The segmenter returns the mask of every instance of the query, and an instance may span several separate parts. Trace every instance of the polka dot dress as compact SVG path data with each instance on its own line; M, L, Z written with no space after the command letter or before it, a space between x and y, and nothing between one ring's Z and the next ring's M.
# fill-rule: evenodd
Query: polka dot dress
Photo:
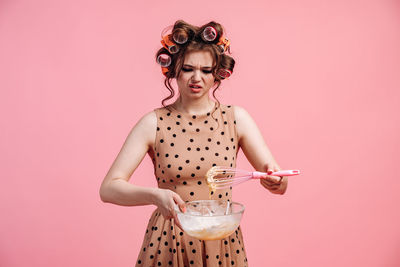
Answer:
M169 189L177 193L185 201L209 199L210 193L205 180L205 174L212 167L217 165L235 167L238 148L238 142L233 107L221 104L208 113L194 116L185 113L179 112L170 106L155 109L157 117L157 129L154 151L149 152L154 164L154 171L159 188ZM205 241L191 237L176 226L173 219L165 220L157 208L152 214L147 227L143 242L137 261L136 266L229 266L247 266L247 259L240 227L230 236L221 240ZM218 190L212 193L211 199L232 200L232 187L222 190Z

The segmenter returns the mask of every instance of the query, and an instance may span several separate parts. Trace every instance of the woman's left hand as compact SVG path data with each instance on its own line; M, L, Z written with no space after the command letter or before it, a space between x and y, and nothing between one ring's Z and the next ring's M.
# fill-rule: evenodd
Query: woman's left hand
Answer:
M287 178L283 176L280 176L266 175L265 178L260 179L260 181L261 185L273 193L279 194L283 194L286 190L287 182ZM266 165L266 170L264 171L268 174L272 174L274 172L282 170L276 162L269 164Z

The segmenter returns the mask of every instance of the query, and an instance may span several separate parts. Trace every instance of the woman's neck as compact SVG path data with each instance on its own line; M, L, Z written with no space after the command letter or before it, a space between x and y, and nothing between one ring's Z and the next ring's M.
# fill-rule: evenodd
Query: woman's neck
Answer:
M210 111L217 104L209 98L209 97L201 99L192 100L188 100L183 98L180 96L172 105L176 110L193 115L202 114Z

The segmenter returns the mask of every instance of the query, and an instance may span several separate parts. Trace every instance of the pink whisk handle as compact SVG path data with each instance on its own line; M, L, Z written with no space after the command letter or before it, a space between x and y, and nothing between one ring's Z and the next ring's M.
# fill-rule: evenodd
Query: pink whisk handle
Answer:
M298 170L280 170L282 171L277 171L272 173L271 176L291 176L300 174L300 171ZM255 179L266 178L267 174L268 176L269 174L262 172L254 171L256 172L252 172L252 178Z

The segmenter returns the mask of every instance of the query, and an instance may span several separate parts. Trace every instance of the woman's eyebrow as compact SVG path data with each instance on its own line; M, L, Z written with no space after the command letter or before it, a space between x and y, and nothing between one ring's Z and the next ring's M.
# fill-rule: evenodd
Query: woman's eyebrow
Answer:
M188 64L184 64L183 66L188 67L192 67L193 69L193 66ZM201 67L204 68L211 69L213 67L207 66L203 66L205 67Z

